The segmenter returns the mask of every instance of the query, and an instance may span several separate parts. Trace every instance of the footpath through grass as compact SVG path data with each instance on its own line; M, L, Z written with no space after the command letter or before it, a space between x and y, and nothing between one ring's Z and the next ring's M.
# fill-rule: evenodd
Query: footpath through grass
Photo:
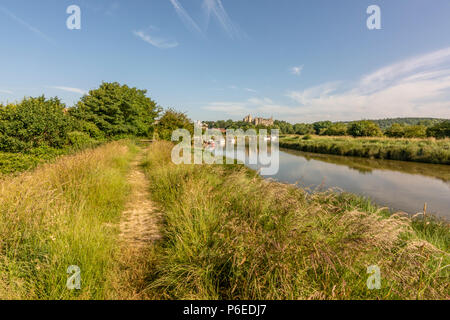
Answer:
M442 222L415 220L402 216L388 216L387 212L378 209L368 201L350 194L320 193L309 195L304 190L288 185L263 180L256 173L241 166L173 165L170 160L171 143L158 142L152 145L144 165L151 184L152 197L160 204L164 212L163 240L149 259L151 263L148 291L156 298L175 299L449 299L449 245L449 225ZM367 289L367 267L377 264L381 271L381 290Z
M280 138L280 147L282 147L307 152L359 157L380 159L384 159L408 161L441 164L450 164L450 139L437 140L433 138L425 139L376 138L331 137L317 136L309 136L288 135Z
M118 252L118 224L123 205L128 193L126 178L129 163L136 151L136 147L129 142L112 142L95 149L86 150L77 154L59 158L53 163L45 164L32 171L15 176L5 176L0 179L0 299L104 299L111 295L110 285L120 276L115 272ZM81 290L67 290L66 283L68 277L67 268L72 265L80 266L81 272Z

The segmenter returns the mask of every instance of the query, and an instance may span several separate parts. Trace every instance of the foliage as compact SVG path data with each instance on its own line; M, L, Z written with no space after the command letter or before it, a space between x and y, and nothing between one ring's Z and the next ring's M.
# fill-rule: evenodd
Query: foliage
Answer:
M164 112L162 117L158 121L156 128L156 132L160 139L164 140L171 141L173 131L180 129L187 129L193 136L193 124L189 118L187 117L185 113L175 111L174 109L169 109Z
M324 133L332 124L332 122L330 121L321 121L313 123L313 126L316 134L320 135Z
M304 139L300 136L287 136L280 138L280 146L283 147L307 152L361 157L368 158L384 159L408 161L441 164L450 164L450 140L420 139L377 138L328 137L322 137L316 136L307 140Z
M355 137L373 137L382 136L382 132L378 125L372 121L367 120L363 120L361 121L357 121L353 122L349 125L348 132L351 135Z
M34 148L44 145L56 148L60 148L64 146L68 133L73 125L71 118L65 113L65 105L57 98L53 98L47 99L43 96L35 98L26 98L17 104L0 105L0 150L8 152L26 152Z
M432 127L428 128L426 134L430 137L443 138L450 137L450 120L448 120L437 124Z
M124 134L129 134L137 136L149 136L151 135L154 122L160 111L160 109L155 102L146 96L147 91L129 87L118 83L109 83L105 82L97 89L91 90L88 95L83 96L75 108L72 108L70 112L77 119L95 124L107 137Z
M343 136L347 135L347 125L344 123L334 123L327 128L325 130L323 133L323 135L334 136Z

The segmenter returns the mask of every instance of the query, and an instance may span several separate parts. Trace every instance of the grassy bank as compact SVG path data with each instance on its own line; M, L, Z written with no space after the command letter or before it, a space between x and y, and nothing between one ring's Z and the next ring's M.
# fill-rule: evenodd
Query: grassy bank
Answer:
M84 151L74 155L62 157L54 162L40 166L33 171L23 173L17 176L3 177L0 181L0 299L101 299L107 297L109 285L118 274L113 274L115 257L117 253L117 224L128 190L125 178L129 162L135 149L131 144L123 142L113 142L98 148ZM81 267L82 290L69 291L66 287L67 268L72 264Z
M449 226L442 223L429 223L398 216L388 217L387 212L378 209L368 201L350 194L320 193L309 195L301 189L261 179L256 173L238 165L223 166L173 165L170 161L171 143L155 143L149 152L145 164L153 198L159 202L164 212L164 239L151 257L153 267L149 271L149 290L155 298L176 299L368 299L444 299L449 298ZM368 276L366 268L371 265L377 265L381 268L382 290L368 290L366 284Z
M436 140L432 138L428 139L407 139L385 138L369 138L335 137L310 136L289 135L280 138L280 147L282 147L307 152L359 157L381 159L409 161L440 164L450 164L450 139Z

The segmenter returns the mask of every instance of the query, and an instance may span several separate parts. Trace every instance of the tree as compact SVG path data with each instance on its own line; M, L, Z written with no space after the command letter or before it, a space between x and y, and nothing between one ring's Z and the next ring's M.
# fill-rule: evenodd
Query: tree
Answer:
M170 141L172 136L173 131L180 129L187 129L193 135L194 126L191 120L187 117L185 113L179 112L172 109L167 109L159 120L156 126L156 132L160 139L166 140Z
M11 104L6 106L0 105L0 150L12 152L25 152L37 147L44 146L59 148L63 146L66 142L68 133L72 129L73 125L71 117L66 114L65 106L57 97L48 99L43 96L34 98L32 97L23 100L18 104Z
M404 137L405 133L405 126L401 124L397 123L395 123L391 125L391 127L384 133L389 137L399 138Z
M71 114L80 121L92 122L108 137L112 137L118 135L122 135L149 136L153 130L153 126L154 122L161 110L154 101L146 96L147 91L129 87L118 83L108 83L104 82L98 89L92 90L82 98L75 108L71 109Z
M313 123L313 126L316 134L319 135L323 134L332 124L332 122L330 121L321 121Z
M428 128L426 132L427 136L432 137L441 138L450 137L450 120L448 120L437 124L432 127Z
M343 136L347 135L347 125L344 123L334 123L326 129L325 130L323 133L324 135L335 136Z
M361 120L363 121L359 121L353 122L351 123L348 129L348 133L353 136L355 137L374 136L382 136L382 132L379 126L375 123L371 121L365 120Z
M295 134L303 135L310 134L314 134L315 132L314 128L312 124L308 124L300 123L299 124L295 124L293 128Z
M426 137L426 132L427 128L425 126L421 125L412 125L410 126L406 126L404 130L404 137L407 138L422 138Z

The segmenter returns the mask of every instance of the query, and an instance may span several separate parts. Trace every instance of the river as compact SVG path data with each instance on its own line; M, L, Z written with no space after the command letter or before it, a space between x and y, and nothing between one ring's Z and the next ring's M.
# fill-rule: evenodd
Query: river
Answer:
M427 212L432 213L450 220L450 166L388 160L382 160L308 153L281 148L279 154L279 169L277 174L265 177L282 182L293 183L314 190L324 190L335 188L370 198L380 206L389 208L393 211L401 211L413 214L423 211L424 206L427 202ZM261 164L248 164L248 149L240 149L231 158L236 158L252 169L260 170ZM222 152L216 150L216 154L222 154Z

